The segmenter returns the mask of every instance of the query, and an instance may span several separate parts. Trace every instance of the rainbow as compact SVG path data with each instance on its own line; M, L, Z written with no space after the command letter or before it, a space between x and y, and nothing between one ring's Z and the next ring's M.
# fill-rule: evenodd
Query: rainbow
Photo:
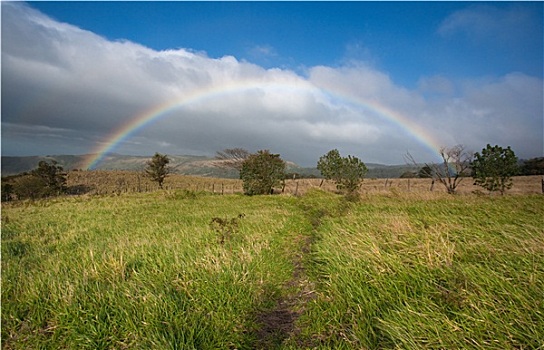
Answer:
M162 117L177 109L198 103L209 101L215 98L258 89L273 91L286 92L290 94L315 93L324 98L332 99L345 102L371 111L396 124L409 133L433 154L437 154L440 145L428 131L416 124L405 116L389 108L375 102L364 101L357 97L336 93L330 90L317 87L307 82L296 80L280 83L272 83L260 81L250 81L246 80L194 90L183 96L155 106L137 115L129 122L117 129L102 142L90 154L83 167L87 169L93 169L109 154L113 152L117 146Z

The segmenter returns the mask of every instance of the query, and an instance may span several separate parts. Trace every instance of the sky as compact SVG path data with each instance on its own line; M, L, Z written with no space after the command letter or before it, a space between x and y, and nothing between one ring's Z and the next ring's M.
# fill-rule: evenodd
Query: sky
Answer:
M303 166L314 166L321 155L336 147L344 155L354 155L368 163L403 164L408 151L418 162L436 161L439 148L462 144L470 151L481 151L488 143L511 147L520 158L544 157L543 94L543 2L5 2L1 2L1 98L2 155L42 155L114 153L134 155L171 154L213 155L221 149L241 147L253 152L265 148Z

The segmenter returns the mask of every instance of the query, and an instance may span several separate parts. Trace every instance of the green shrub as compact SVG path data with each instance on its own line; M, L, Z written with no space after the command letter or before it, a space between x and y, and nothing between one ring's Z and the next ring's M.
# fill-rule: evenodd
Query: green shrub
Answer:
M249 156L243 163L240 173L240 177L243 182L244 193L250 195L254 195L271 194L274 187L279 186L285 177L285 162L281 159L279 154L273 154L266 150L262 150Z
M348 194L353 194L358 190L363 179L368 170L365 164L355 156L348 155L347 157L341 157L338 150L335 149L330 151L319 159L317 166L323 176L327 179L335 182L338 190L344 191Z

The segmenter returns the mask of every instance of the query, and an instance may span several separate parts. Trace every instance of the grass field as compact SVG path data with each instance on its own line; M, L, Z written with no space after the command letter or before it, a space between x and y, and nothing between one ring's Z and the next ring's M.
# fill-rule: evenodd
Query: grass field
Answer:
M175 190L102 196L75 196L41 201L5 203L2 208L2 348L6 349L303 349L308 348L331 349L433 348L544 349L544 195L490 196L453 196L438 192L404 192L393 190L363 193L360 203L346 202L340 195L309 188L303 196L273 196L251 197L234 194L221 196L199 191Z

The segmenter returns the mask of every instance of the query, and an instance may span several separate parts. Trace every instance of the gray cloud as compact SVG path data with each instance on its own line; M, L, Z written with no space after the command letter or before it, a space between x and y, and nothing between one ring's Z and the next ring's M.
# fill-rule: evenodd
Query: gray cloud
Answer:
M252 151L268 148L288 159L313 167L321 154L333 148L359 156L366 162L401 163L407 150L427 161L433 155L411 130L371 106L377 106L398 116L405 122L415 126L446 146L463 143L477 151L489 142L512 146L519 155L529 157L542 155L542 80L521 74L512 74L489 80L454 82L437 77L421 78L420 89L412 90L396 85L386 73L357 62L338 67L309 67L305 76L285 69L267 69L229 56L215 58L187 49L156 51L131 42L111 41L84 30L52 20L24 4L4 2L2 8L2 153L13 155L87 153L97 149L122 126L132 122L145 111L177 101L185 101L127 139L115 149L119 153L148 155L158 151L169 154L213 154L222 148L243 147Z

